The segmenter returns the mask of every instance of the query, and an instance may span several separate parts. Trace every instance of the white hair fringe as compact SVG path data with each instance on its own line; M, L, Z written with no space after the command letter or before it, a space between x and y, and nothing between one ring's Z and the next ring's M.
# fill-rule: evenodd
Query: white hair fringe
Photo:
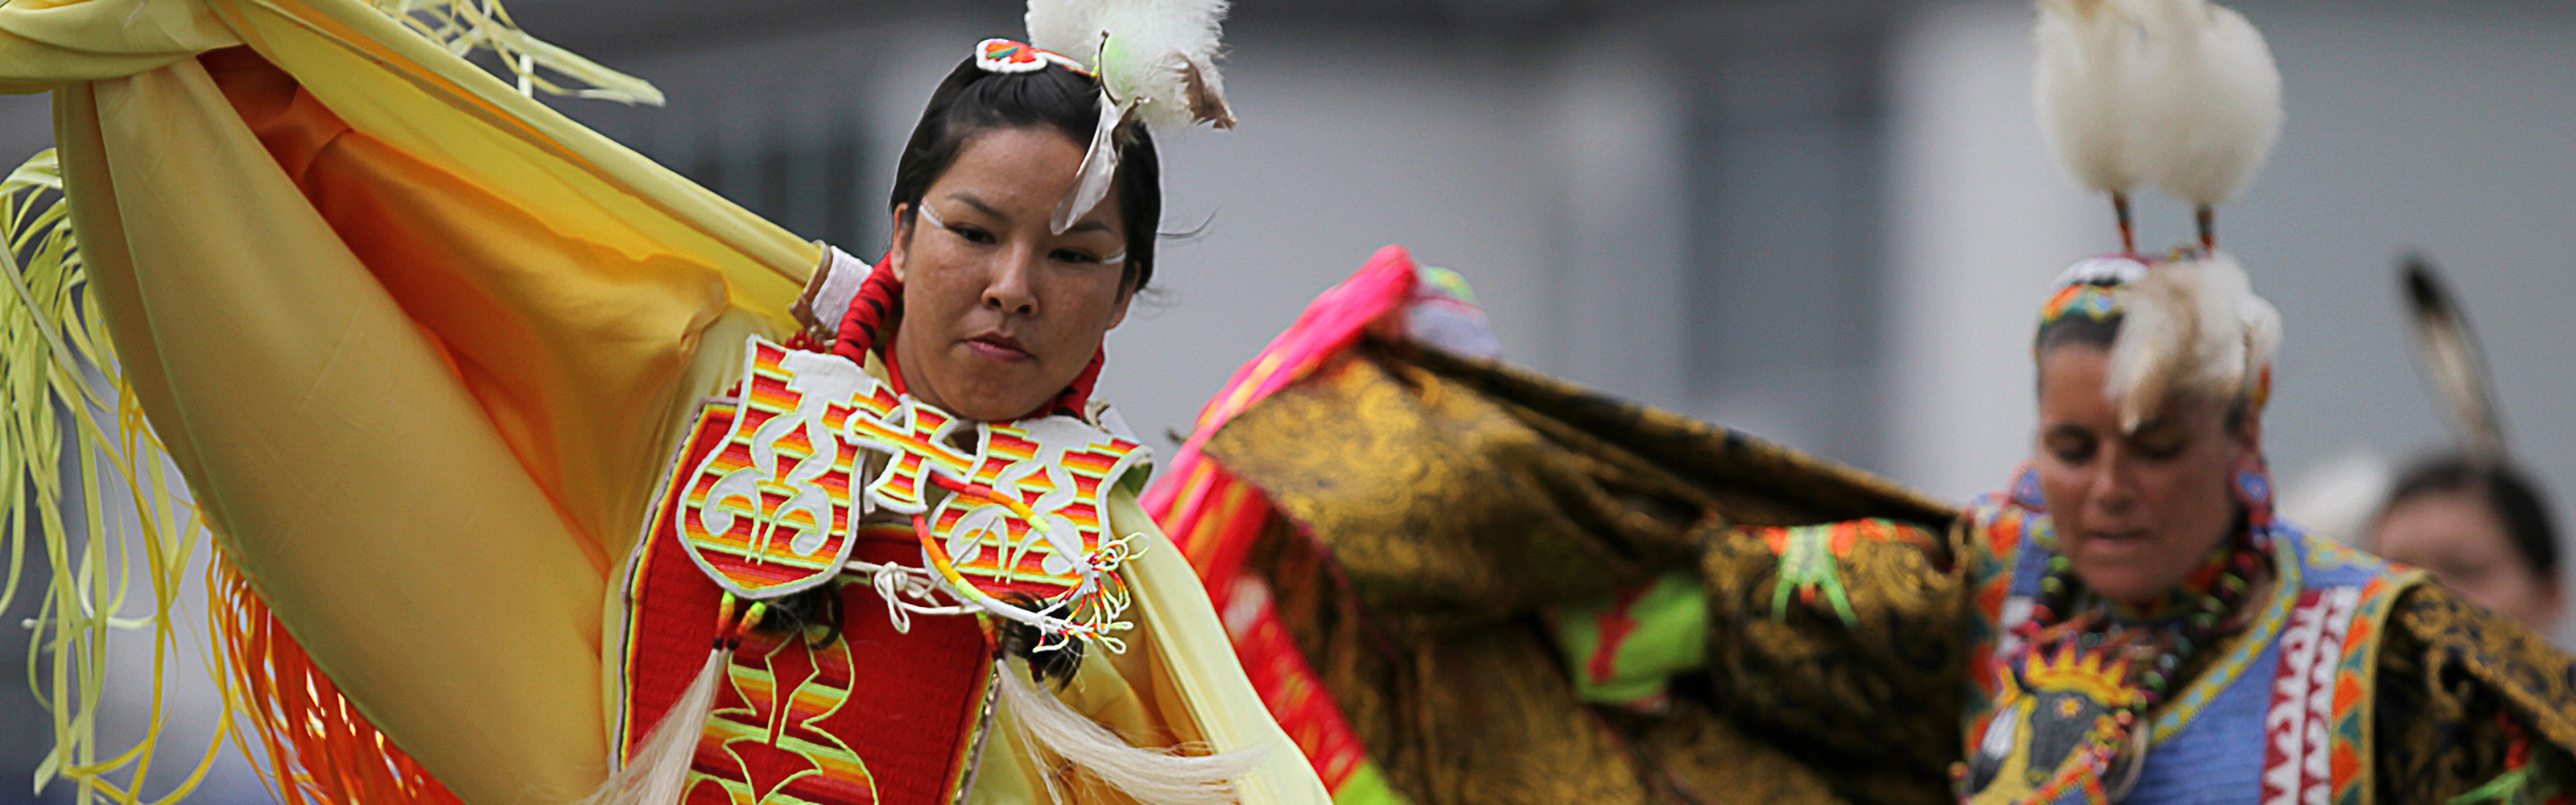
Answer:
M2153 265L2123 298L2123 322L2111 354L2107 392L2118 407L2123 430L2134 430L2177 392L2203 393L2235 400L2253 392L2274 359L2280 338L2280 317L2275 307L2252 291L2248 276L2233 258L2220 254Z
M1026 670L1006 660L996 663L1001 702L1038 769L1054 768L1043 759L1051 753L1080 771L1147 805L1223 805L1240 801L1235 781L1259 765L1266 752L1257 746L1209 755L1182 755L1181 748L1153 749L1133 747L1115 733L1068 707L1054 696L1040 690L1024 676ZM1051 774L1045 776L1052 797L1065 801Z
M721 647L711 651L704 666L675 703L660 718L627 762L612 772L602 785L576 805L672 805L680 801L691 764L712 709L717 689L731 663L731 649Z

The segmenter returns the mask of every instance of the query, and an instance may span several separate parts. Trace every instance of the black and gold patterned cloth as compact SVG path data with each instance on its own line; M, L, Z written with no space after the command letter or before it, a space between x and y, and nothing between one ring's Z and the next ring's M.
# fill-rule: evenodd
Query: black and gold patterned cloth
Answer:
M1750 437L1508 367L1372 341L1232 419L1205 452L1287 515L1257 545L1250 563L1275 589L1280 617L1397 791L1421 804L1748 802L1930 803L1952 801L1950 767L1963 757L1961 724L1968 660L1980 638L1976 595L1954 557L1978 550L1956 507ZM2376 685L2376 795L2382 802L2439 803L2497 778L2518 735L2554 758L2576 738L2576 666L2529 633L2428 586L2406 594L2390 617ZM1704 668L1672 676L1669 695L1621 708L1586 703L1555 639L1557 613L1614 598L1677 571L1695 575L1710 601ZM1838 560L1848 620L1807 602L1775 612L1779 555L1744 528L1863 519L1897 520L1947 538L1866 543Z

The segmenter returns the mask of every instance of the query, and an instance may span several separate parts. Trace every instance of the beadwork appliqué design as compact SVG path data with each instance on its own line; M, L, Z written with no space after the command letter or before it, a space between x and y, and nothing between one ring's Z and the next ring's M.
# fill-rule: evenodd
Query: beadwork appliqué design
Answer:
M697 565L728 591L749 598L770 598L819 585L839 574L850 555L852 522L878 508L913 516L925 563L957 597L993 614L1036 625L1057 645L1074 638L1123 648L1113 636L1131 597L1115 571L1142 547L1136 536L1106 536L1106 492L1150 457L1144 448L1065 416L1003 424L966 422L892 390L838 355L792 350L755 336L746 341L740 411L719 445L680 482L679 536ZM871 452L882 467L860 485Z

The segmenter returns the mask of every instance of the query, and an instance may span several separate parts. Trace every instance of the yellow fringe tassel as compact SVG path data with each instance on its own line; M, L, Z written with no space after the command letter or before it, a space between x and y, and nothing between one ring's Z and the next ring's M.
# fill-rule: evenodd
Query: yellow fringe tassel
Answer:
M146 799L140 785L150 771L165 722L164 683L182 646L170 612L205 529L121 375L63 206L60 167L49 148L0 180L0 231L8 241L0 260L10 304L0 305L0 521L9 558L6 582L0 584L0 610L13 602L31 548L41 548L51 576L29 628L28 684L50 715L54 746L35 771L33 786L39 793L57 778L78 783L80 802L170 803L190 793L210 770L227 728L220 723L192 774L158 799ZM96 728L105 702L109 636L117 631L151 631L153 685L143 738L121 751L101 745ZM133 503L131 515L108 504L118 497ZM148 605L148 614L126 614Z
M530 36L516 26L498 0L371 0L375 6L460 58L477 49L490 50L517 81L519 92L531 96L540 91L552 95L658 106L664 103L664 94L647 81L609 69L569 51ZM540 68L585 86L569 87L547 79Z
M8 302L0 304L0 488L1 612L14 602L35 550L51 573L28 629L27 684L50 715L53 746L32 776L36 793L58 779L79 784L81 804L167 805L187 796L206 777L228 737L248 754L250 743L222 717L190 776L155 800L141 790L164 732L166 682L183 647L172 610L194 561L210 568L211 646L225 668L212 670L231 714L246 716L267 751L269 784L288 803L449 803L455 799L363 720L277 624L257 595L210 549L207 528L122 373L72 232L57 155L47 148L0 181L0 269ZM497 0L370 0L376 7L458 56L490 49L522 91L660 106L664 96L644 80L613 71L520 31ZM102 744L97 734L103 707L136 697L105 689L110 633L148 630L152 636L152 686L144 736L122 751Z

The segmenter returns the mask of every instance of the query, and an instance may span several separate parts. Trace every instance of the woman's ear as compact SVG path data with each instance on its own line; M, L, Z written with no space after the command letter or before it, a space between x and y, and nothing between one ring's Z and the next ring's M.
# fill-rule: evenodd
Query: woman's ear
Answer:
M890 270L897 281L908 281L907 270L909 244L912 238L916 216L910 214L913 204L900 204L893 209L892 234L888 256Z
M2239 418L2234 435L2241 449L2249 455L2258 456L2262 453L2261 444L2261 411L2253 407L2251 403L2238 403L2247 406Z
M1108 329L1114 329L1122 324L1137 293L1137 289L1130 285L1124 287L1119 291L1117 299L1112 308Z

